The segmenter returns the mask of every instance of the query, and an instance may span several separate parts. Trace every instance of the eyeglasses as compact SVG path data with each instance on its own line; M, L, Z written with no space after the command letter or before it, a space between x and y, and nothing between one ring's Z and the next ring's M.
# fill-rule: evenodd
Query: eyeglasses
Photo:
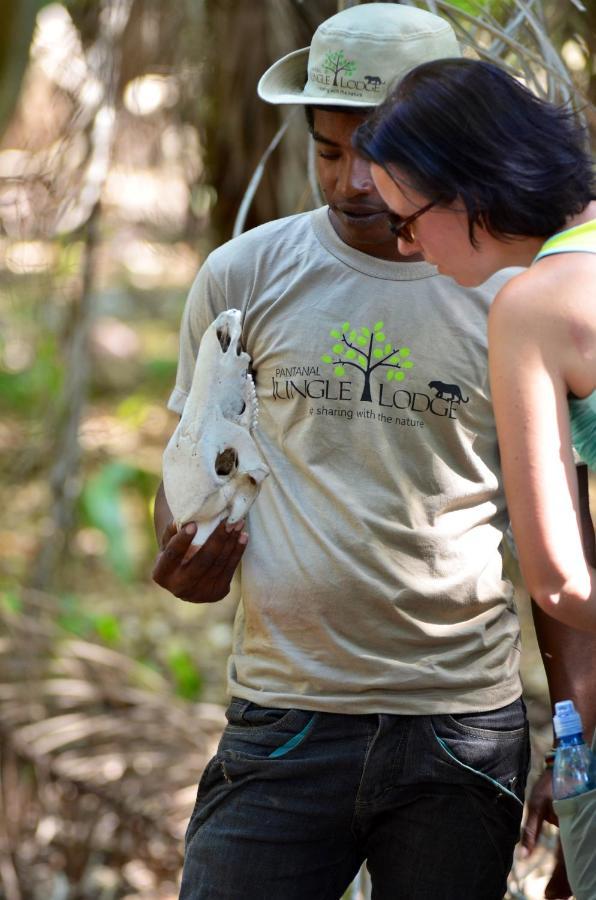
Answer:
M394 236L399 237L408 243L413 243L415 239L415 234L412 226L416 219L417 219L436 205L439 200L433 200L410 216L403 218L393 213L388 213L389 229Z

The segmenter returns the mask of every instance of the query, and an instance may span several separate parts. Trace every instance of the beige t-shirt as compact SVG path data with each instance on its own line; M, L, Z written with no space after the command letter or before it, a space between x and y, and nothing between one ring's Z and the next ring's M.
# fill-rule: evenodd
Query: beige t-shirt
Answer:
M262 225L219 248L205 262L190 292L183 321L178 376L168 407L182 413L202 332L223 308L243 310L243 343L253 362L260 413L256 441L271 471L248 517L250 540L241 565L241 596L228 672L230 693L263 705L355 713L421 714L488 710L511 702L522 693L518 673L519 633L510 584L503 580L500 546L507 519L488 383L486 321L489 304L504 276L476 289L462 289L427 264L383 261L349 248L335 235L325 208Z

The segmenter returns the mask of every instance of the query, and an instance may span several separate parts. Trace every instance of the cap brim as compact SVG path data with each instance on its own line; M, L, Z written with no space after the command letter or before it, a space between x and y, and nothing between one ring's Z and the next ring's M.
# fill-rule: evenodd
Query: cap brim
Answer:
M323 97L306 94L304 90L308 74L308 61L310 48L308 47L293 52L280 59L265 72L260 79L257 86L257 92L260 98L271 104L291 104L327 106L366 107L375 107L379 102L367 102L360 99L353 100L337 97Z

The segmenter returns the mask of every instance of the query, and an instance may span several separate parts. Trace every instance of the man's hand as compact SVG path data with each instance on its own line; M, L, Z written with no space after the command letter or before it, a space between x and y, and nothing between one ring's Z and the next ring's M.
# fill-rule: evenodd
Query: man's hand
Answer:
M543 772L534 785L528 800L528 816L523 830L521 839L524 855L528 856L534 851L545 821L558 826L558 821L552 806L552 770L547 769ZM568 882L561 845L559 840L557 848L555 865L544 894L546 900L568 900L573 894Z
M230 527L225 521L220 523L202 546L198 547L190 546L197 527L193 523L187 524L179 532L172 521L164 530L161 541L161 548L152 573L153 580L179 598L192 603L211 603L220 600L228 594L232 578L246 547L248 536L242 529L242 521Z

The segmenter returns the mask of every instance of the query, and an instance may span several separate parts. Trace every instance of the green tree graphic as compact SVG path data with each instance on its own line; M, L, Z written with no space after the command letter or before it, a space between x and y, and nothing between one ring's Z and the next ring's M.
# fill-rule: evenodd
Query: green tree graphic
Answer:
M414 364L410 358L410 349L406 347L398 348L388 341L384 331L384 323L379 321L370 329L366 327L352 328L349 322L344 322L340 328L332 329L329 336L336 341L330 351L321 357L322 362L333 366L335 376L340 377L345 375L346 367L351 366L362 372L364 376L364 387L360 400L370 402L372 400L370 383L371 375L376 369L384 368L387 381L401 382L405 377L405 370L412 368Z
M337 80L338 76L341 72L345 71L347 75L351 75L355 71L356 65L355 61L347 60L343 50L335 52L329 51L326 56L322 68L334 74L333 86L337 86Z

